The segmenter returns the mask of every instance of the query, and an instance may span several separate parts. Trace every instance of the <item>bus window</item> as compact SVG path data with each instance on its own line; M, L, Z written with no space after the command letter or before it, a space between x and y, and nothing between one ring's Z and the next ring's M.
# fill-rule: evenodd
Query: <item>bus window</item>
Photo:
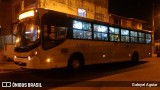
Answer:
M83 37L83 31L79 30L73 30L74 35L72 36L75 38L79 39L83 39L84 35Z
M131 43L138 43L138 33L135 31L130 31L130 37Z
M92 39L92 34L91 23L84 22L75 20L73 22L73 38L80 39Z
M121 29L121 42L129 42L129 30Z
M73 23L73 28L78 29L82 29L82 22L74 20Z
M54 25L51 26L47 25L49 26L45 25L43 27L44 32L43 37L43 42L44 40L43 44L43 48L45 49L49 49L54 47L62 42L66 37L67 31L67 27L63 27L53 26Z
M151 34L146 34L146 43L149 44L151 43Z
M110 39L110 41L120 41L120 35L119 37L120 32L119 34L119 28L109 27Z
M140 32L138 33L139 39L139 43L145 43L145 37L144 33Z
M108 27L106 26L94 24L93 26L94 28L94 39L97 40L108 40Z

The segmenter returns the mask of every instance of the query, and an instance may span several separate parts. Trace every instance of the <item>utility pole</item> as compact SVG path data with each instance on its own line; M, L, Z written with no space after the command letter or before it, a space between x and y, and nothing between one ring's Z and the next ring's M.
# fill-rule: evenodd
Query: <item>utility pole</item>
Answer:
M155 4L154 6L154 0L153 1L153 2L152 6L153 4L152 9L152 56L154 56L154 53L155 49L154 51L155 46L154 37L155 25L155 17L154 12L155 14L154 8Z

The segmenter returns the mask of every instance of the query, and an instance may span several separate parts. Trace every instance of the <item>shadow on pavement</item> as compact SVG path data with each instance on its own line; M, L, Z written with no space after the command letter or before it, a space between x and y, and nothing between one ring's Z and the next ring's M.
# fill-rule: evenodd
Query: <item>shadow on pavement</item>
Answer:
M86 66L80 70L76 72L71 72L69 71L65 68L58 69L46 70L40 71L40 70L32 72L31 70L31 72L35 75L39 77L45 78L45 80L46 81L42 82L44 86L51 87L57 87L64 86L70 84L76 83L78 82L82 82L88 80L102 77L112 75L119 73L121 73L135 70L139 69L144 68L142 65L148 62L149 61L139 61L138 63L134 64L129 61L125 62L123 62L113 63L104 64L92 65ZM140 67L141 65L143 67Z

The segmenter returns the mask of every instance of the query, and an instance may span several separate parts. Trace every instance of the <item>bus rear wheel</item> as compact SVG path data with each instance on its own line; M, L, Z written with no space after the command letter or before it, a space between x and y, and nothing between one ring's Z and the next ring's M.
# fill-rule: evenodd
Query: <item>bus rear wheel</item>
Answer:
M83 65L83 58L79 56L75 55L77 56L73 56L69 59L68 66L69 70L76 71L80 69Z
M134 63L137 63L139 60L139 56L137 52L134 52L132 55L131 61Z

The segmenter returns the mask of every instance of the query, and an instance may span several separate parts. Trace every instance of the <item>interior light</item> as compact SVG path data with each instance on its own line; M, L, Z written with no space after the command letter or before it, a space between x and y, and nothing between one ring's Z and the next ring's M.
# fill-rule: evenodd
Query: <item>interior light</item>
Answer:
M34 16L34 10L30 10L32 11L28 11L23 13L19 15L19 19L22 19L28 17Z

